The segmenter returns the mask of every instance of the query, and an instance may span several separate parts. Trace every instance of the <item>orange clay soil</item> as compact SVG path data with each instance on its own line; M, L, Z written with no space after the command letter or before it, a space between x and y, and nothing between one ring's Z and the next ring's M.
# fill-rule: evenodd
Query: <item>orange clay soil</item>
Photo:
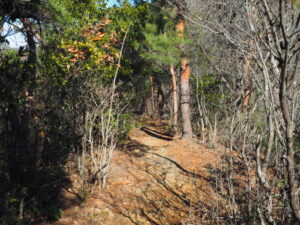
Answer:
M174 139L165 131L166 123L154 120L147 120L141 129L135 128L130 131L126 144L119 149L115 151L109 175L108 184L106 189L96 188L83 204L76 200L76 187L79 187L78 176L74 173L70 178L73 182L73 190L69 189L64 191L63 195L65 204L62 218L58 221L51 224L55 225L69 225L73 224L84 225L152 225L158 225L196 224L194 220L197 216L197 224L213 224L211 219L221 217L226 210L226 201L220 192L216 192L216 178L213 173L221 168L221 158L224 154L219 149L210 149L198 144L184 140Z

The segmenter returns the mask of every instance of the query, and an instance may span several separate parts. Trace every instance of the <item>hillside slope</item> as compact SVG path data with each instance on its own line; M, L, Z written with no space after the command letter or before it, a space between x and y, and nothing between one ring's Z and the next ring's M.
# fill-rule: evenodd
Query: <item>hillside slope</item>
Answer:
M89 225L116 225L159 224L163 225L168 224L172 225L181 224L194 224L195 217L197 217L197 224L211 224L211 218L217 218L225 203L225 198L215 191L216 180L212 172L220 169L222 152L216 149L209 149L203 146L183 140L173 138L166 132L165 124L159 121L151 120L144 123L141 129L135 128L130 131L128 140L121 150L116 150L112 163L107 189L97 189L85 202L80 204L74 201L75 197L70 190L64 194L66 203L62 218L52 225L68 225L72 224Z

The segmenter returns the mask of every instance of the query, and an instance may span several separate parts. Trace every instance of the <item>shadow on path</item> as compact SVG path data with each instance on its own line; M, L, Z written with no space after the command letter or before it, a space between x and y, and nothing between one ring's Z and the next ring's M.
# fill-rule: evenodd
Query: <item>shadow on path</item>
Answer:
M141 130L147 134L153 137L164 140L168 141L172 141L173 139L173 138L170 134L166 133L159 132L151 129L150 128L142 127Z

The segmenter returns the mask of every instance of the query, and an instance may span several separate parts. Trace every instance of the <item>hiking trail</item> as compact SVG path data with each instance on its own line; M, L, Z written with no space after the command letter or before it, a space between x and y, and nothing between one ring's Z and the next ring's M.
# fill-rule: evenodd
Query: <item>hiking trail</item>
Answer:
M129 132L128 140L121 149L116 150L112 162L106 189L97 188L83 203L79 203L72 189L64 190L64 205L61 219L53 223L44 224L63 225L149 225L167 225L192 224L193 215L197 214L202 220L203 224L209 224L207 219L224 201L224 197L215 191L216 181L213 171L220 169L222 152L217 149L210 149L204 146L186 140L176 139L169 135L166 129L166 123L156 120L148 120L142 124L142 128L134 128ZM73 174L70 178L76 187L77 175Z

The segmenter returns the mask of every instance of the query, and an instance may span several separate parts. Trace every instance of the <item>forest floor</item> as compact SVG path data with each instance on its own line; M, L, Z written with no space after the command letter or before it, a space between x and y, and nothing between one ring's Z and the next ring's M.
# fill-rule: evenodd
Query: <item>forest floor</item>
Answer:
M167 123L156 120L148 120L142 123L143 128L134 128L129 132L128 140L121 149L115 151L112 163L107 186L105 189L96 189L83 203L78 200L75 189L68 189L63 192L64 202L62 217L56 222L46 224L59 225L69 225L73 224L84 225L155 225L204 224L212 224L212 218L217 222L218 218L222 216L222 211L226 210L226 198L218 188L216 172L221 170L224 153L224 150L216 148L212 149L194 142L174 138L167 133ZM75 188L78 179L76 174L71 174L70 178Z

